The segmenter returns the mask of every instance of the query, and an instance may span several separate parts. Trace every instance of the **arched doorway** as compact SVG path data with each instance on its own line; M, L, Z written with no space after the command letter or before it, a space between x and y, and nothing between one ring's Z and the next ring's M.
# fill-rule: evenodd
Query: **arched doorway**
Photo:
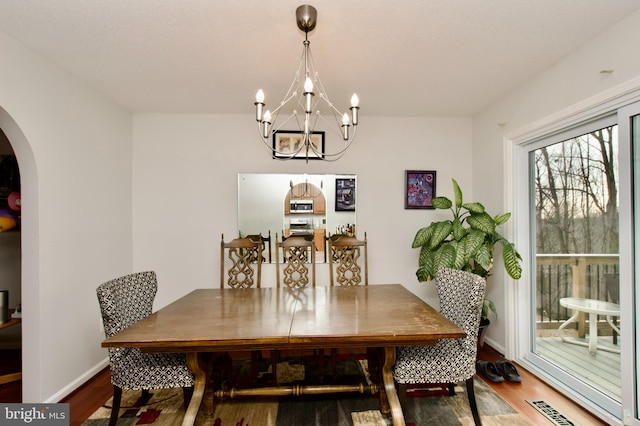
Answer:
M22 402L21 359L22 348L21 305L21 285L20 212L21 208L20 191L20 178L18 166L14 151L5 134L0 127L0 288L3 298L0 305L0 402L13 403Z
M39 210L37 176L34 156L26 137L14 119L9 115L7 111L0 107L0 128L14 151L20 169L21 199L21 230L20 235L21 257L21 304L23 315L21 324L22 330L22 401L38 401L38 379L40 375L39 359L41 350L38 343L40 339L40 331L38 327L40 314L39 291L39 232L37 219Z

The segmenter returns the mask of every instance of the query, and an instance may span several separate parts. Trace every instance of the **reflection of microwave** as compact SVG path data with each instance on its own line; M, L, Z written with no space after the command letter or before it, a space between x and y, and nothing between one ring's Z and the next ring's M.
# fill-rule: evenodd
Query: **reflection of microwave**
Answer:
M292 200L290 203L290 213L313 213L313 200Z

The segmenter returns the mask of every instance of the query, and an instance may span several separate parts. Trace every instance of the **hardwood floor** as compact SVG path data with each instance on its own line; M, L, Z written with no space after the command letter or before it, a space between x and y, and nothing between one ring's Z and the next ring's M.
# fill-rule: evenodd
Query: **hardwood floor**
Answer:
M490 386L518 411L535 425L550 425L549 421L526 401L534 399L541 399L546 401L568 418L580 426L607 425L589 413L557 391L538 379L518 365L518 370L523 380L520 384L506 382L498 384L487 382ZM70 426L79 426L108 399L112 396L113 387L110 383L110 371L106 369L61 401L70 404ZM503 359L499 353L487 345L485 345L478 358L494 362L499 359ZM11 402L2 397L15 398L15 388L13 396L3 394L3 386L0 386L0 402Z
M540 399L548 403L574 423L581 426L608 425L591 414L559 392L536 377L520 366L516 364L518 371L522 378L522 383L513 383L509 382L495 383L484 380L514 408L535 425L551 425L548 420L526 401ZM494 362L499 359L504 359L501 354L485 344L478 358Z

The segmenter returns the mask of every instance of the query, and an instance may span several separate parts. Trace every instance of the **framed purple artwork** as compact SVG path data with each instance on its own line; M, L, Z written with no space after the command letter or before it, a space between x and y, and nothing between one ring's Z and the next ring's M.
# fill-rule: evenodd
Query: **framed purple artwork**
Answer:
M405 209L434 209L431 203L431 198L435 196L436 186L436 171L427 171L407 170L405 180Z

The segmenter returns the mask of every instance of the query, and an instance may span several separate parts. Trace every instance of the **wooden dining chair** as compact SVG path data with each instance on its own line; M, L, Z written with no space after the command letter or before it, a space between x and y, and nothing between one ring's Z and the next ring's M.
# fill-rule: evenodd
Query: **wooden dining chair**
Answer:
M353 236L341 234L330 235L328 242L328 251L330 274L330 286L337 284L343 286L355 286L363 284L368 286L367 236L365 232L364 240L360 240Z
M259 238L251 237L237 238L225 243L223 233L221 238L220 261L220 288L243 289L256 287L261 288L262 247L263 241ZM212 373L226 378L230 373L232 362L229 353L226 352L221 354L216 354L220 368ZM258 361L262 356L262 352L257 350L251 351L252 367L253 378L257 377L257 367Z
M114 389L111 415L109 425L114 426L118 419L121 399L123 389L132 390L142 390L142 400L145 404L150 398L149 389L183 388L185 410L193 393L194 377L187 365L185 354L173 353L144 353L138 348L128 347L126 348L108 348L111 378ZM157 290L157 280L155 272L148 271L128 275L106 282L97 288L97 296L102 316L105 334L107 339L151 314L153 303Z
M454 392L454 384L461 381L466 381L466 391L475 424L480 426L481 422L476 403L474 388L474 377L476 373L477 349L478 351L477 338L486 285L485 279L473 273L452 269L443 268L438 270L435 278L440 304L440 311L444 316L466 332L468 337L456 339L440 339L434 346L412 346L398 347L396 351L396 362L392 372L398 387L401 403L406 401L407 384L449 384L449 392Z
M253 240L257 240L261 242L260 248L260 252L262 256L262 263L266 263L268 258L268 263L272 263L272 255L271 234L270 229L266 237L261 234L254 234L246 235L245 237ZM265 255L265 250L267 254Z
M262 241L249 238L237 238L225 243L223 234L221 239L220 260L220 288L227 286L231 288L248 288L261 286L261 272L262 260L261 249Z
M288 287L293 289L306 287L310 284L315 287L316 283L316 250L313 235L308 236L294 235L279 241L276 233L276 264L277 286L280 287L281 283Z

